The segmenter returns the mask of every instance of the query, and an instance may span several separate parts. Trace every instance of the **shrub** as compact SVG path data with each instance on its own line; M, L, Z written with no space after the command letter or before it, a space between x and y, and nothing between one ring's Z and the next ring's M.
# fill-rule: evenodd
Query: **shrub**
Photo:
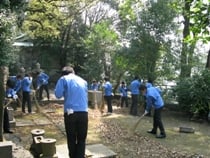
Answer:
M201 74L197 74L191 77L192 78L187 78L180 80L177 84L177 85L176 89L175 89L180 108L185 112L187 112L190 114L198 116L200 118L207 118L209 110L210 96L210 70L207 69L203 71L202 72Z

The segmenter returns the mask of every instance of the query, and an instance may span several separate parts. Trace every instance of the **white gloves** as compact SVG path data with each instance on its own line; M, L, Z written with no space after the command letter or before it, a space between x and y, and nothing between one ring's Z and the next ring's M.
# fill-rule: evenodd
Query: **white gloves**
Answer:
M145 109L144 115L148 115L146 114L150 113L146 110Z
M16 99L19 97L17 95L13 95L13 99L17 100Z

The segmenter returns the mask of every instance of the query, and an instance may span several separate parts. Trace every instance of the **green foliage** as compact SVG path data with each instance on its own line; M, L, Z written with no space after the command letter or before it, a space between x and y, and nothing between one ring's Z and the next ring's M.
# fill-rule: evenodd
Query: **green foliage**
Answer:
M190 34L186 37L185 41L189 43L189 42L191 43L195 42L199 40L203 41L205 43L210 41L210 35L209 31L210 27L209 12L210 12L209 5L209 0L187 0L177 1L175 0L173 4L172 3L172 7L176 9L178 13L183 14L189 18L190 20ZM184 4L188 2L190 6L189 10L185 10L184 8Z
M111 72L110 67L112 65L113 61L114 51L115 53L118 38L117 34L110 28L110 26L109 22L105 21L102 22L95 25L94 26L89 34L84 40L88 53L87 54L87 60L85 63L86 70L93 78L97 79L96 76L101 79L101 76L102 72L109 73Z
M170 6L170 1L159 0L156 2L149 1L151 2L145 5L147 6L143 6L141 2L138 2L135 6L138 6L140 8L135 8L132 1L127 0L121 7L120 13L121 23L126 25L125 29L127 29L126 32L122 32L123 36L125 33L125 37L127 37L130 45L127 51L123 53L125 59L129 59L129 61L133 61L128 63L127 69L132 75L136 74L140 74L142 78L146 79L149 78L155 79L159 73L161 68L162 68L161 64L163 64L161 58L162 53L170 53L169 49L170 45L170 41L166 41L165 38L166 35L173 30L174 26L173 20L176 15L174 11ZM129 23L123 20L130 17L133 17L129 19ZM127 11L129 7L129 11Z
M200 117L204 117L206 118L209 111L208 102L209 104L210 98L210 71L209 69L205 69L201 74L197 74L193 76L190 78L186 78L182 80L178 83L176 88L175 90L178 97L178 101L181 109L191 114L196 114L200 116Z
M61 2L57 1L53 1L49 2L46 0L38 1L40 0L33 0L29 2L26 12L26 18L23 24L23 28L28 35L33 39L37 39L37 38L49 40L50 39L55 39L59 37L60 33L60 26L62 19L65 21L62 17L62 15L60 11L59 3Z
M11 54L13 50L12 44L13 42L13 32L12 28L14 24L15 20L13 16L8 16L8 14L5 10L1 10L0 13L0 25L0 57L1 55L0 62L0 66L6 66L12 61Z
M191 19L191 30L194 36L190 38L191 41L194 37L194 41L196 39L200 39L205 42L209 42L210 40L210 33L209 35L210 24L209 13L210 15L209 1L199 0L197 0L193 2L192 1L191 8L189 15Z

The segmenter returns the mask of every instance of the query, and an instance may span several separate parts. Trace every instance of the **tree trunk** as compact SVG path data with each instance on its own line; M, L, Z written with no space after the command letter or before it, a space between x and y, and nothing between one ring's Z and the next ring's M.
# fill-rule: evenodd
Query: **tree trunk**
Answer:
M180 78L190 77L191 74L192 60L191 60L193 55L194 49L195 48L191 45L190 45L183 40L187 39L185 38L190 35L190 19L188 14L186 14L190 12L190 9L191 1L187 0L185 0L185 5L183 11L184 22L183 37L182 47L181 58L181 67Z
M3 141L3 120L4 112L3 114L4 104L5 92L6 86L5 88L7 78L9 73L8 68L8 67L1 66L0 69L0 95L1 93L0 98L0 141Z
M124 74L124 72L123 72L119 73L119 74L116 78L116 83L118 83L114 86L113 91L114 95L118 90L118 88L120 84L121 79ZM116 73L116 75L117 75L117 74Z
M206 65L206 68L210 69L210 51L209 49L208 53Z

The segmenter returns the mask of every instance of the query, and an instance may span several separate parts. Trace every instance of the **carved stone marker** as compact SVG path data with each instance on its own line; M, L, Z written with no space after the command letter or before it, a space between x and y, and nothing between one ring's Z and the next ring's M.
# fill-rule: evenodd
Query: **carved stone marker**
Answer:
M194 133L195 131L195 129L191 127L180 127L179 130L179 132L188 133Z
M9 107L7 108L8 112L9 120L10 128L15 128L16 126L16 122L14 116L14 109L11 107Z
M13 146L12 141L2 141L4 142L0 142L0 152L1 150L0 157L3 158L13 158L12 153L12 144Z

